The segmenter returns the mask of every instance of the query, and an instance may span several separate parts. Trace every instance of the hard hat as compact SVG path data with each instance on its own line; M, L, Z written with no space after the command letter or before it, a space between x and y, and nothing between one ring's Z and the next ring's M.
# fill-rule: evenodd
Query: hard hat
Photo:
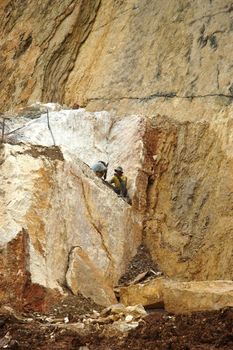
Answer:
M107 168L101 163L99 162L95 164L90 168L95 172L105 172Z
M107 163L103 161L99 161L98 163L102 163L106 168L108 167L108 163Z
M116 172L120 172L123 173L123 168L120 166L118 166L115 170Z

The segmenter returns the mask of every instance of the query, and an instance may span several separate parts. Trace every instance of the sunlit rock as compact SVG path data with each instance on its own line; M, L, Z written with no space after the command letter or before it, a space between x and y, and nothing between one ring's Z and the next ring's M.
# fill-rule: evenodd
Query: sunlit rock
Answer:
M121 288L120 297L121 302L127 305L135 305L138 303L148 307L160 307L164 305L166 311L174 313L187 313L196 311L211 310L215 310L227 307L233 307L233 281L199 281L183 282L175 281L164 278L159 278L154 280L148 281L148 282Z
M69 156L70 160L65 161L61 152L57 147L45 147L26 145L12 145L6 144L1 150L1 174L0 220L1 234L0 240L1 248L1 284L5 287L1 293L1 300L5 302L12 300L23 300L17 307L22 307L24 303L25 289L29 289L31 284L62 292L63 287L66 283L66 272L72 270L70 264L69 257L74 247L80 247L91 265L95 266L102 274L102 279L110 288L114 285L127 266L129 260L135 253L141 239L139 218L132 211L131 207L98 179L90 169L76 157ZM86 272L86 279L94 289L94 270L89 275L84 262L83 268L79 265L79 270L75 272L81 288L82 280L81 276ZM10 248L20 232L25 232L14 251ZM85 296L91 296L94 292L87 291Z

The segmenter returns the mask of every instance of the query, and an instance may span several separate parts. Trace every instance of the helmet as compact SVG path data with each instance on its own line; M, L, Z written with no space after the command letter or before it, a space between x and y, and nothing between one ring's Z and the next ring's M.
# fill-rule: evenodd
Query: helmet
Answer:
M123 168L120 166L118 166L115 170L116 172L120 172L123 173Z
M107 168L101 163L99 162L95 164L90 168L95 172L105 172Z
M97 162L102 164L107 168L108 167L108 163L107 163L103 161L99 161Z

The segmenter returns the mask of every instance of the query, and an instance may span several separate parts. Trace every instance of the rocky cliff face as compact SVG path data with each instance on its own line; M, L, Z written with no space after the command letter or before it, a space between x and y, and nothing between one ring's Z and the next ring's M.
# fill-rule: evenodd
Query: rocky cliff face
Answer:
M154 259L168 276L178 279L232 279L233 274L232 247L232 234L233 230L232 223L232 174L233 164L231 151L232 147L231 137L227 136L229 131L225 125L232 122L219 119L215 127L207 122L192 122L176 123L164 117L158 116L150 121L150 125L145 137L145 142L147 153L145 168L149 170L154 169L149 177L147 189L147 203L145 219L145 237Z
M107 126L110 119L105 119L106 113L96 115L79 111L71 111L69 116L67 110L68 123L61 111L51 116L51 127L58 121L59 129L53 128L55 140L62 146L63 154L58 147L49 147L26 144L19 144L20 140L30 140L35 144L39 134L42 138L41 143L53 143L51 135L44 130L44 118L37 119L24 126L14 137L15 145L7 144L3 145L1 151L1 203L0 207L1 243L1 301L8 302L19 307L33 308L40 307L45 308L58 293L63 293L65 285L75 294L80 292L87 297L91 297L97 304L106 305L116 302L113 287L126 268L141 241L141 221L139 213L133 211L131 206L118 196L92 172L88 165L83 163L78 157L82 158L86 155L86 162L100 154L106 157L105 148L107 143L111 149L111 135L114 143L118 137L118 143L124 142L124 135L117 134L117 130L127 121L118 121L109 135ZM98 140L98 133L88 139L93 151L89 159L83 121L86 116L86 130L93 128L99 123L103 123L99 131L109 136L109 140L102 138ZM131 120L131 129L127 134L132 136L128 156L135 151L140 143L133 135L138 126L138 121L134 117L135 123ZM140 161L140 153L135 153L135 164ZM71 142L73 132L78 139ZM83 139L78 134L81 126ZM92 140L96 141L97 155ZM86 143L86 153L81 151ZM37 288L40 296L32 291ZM15 284L14 274L18 283ZM118 149L115 156L117 161Z
M3 225L1 262L5 272L12 250L18 250L16 261L20 273L15 275L22 299L27 283L49 288L58 288L64 282L76 293L82 285L88 296L92 295L82 276L89 275L97 287L102 304L113 300L112 287L134 253L142 235L154 259L167 276L181 280L232 279L232 236L233 228L232 219L232 130L233 96L232 65L233 5L227 0L184 1L115 0L75 1L23 1L3 0L0 5L1 24L0 77L0 109L4 111L40 100L57 102L71 106L85 106L88 111L112 111L90 113L82 109L51 114L50 119L56 143L61 149L63 159L50 159L42 152L45 146L51 156L53 141L46 124L46 115L29 123L17 135L16 142L26 142L34 146L7 145L2 152L2 206L1 221ZM104 209L94 205L114 195L90 174L83 161L89 165L100 159L110 162L110 174L116 165L122 164L129 178L130 194L133 200L132 209L116 198L110 200ZM47 252L55 234L61 246L61 269L53 271L54 260ZM122 234L119 258L110 256L114 250L112 245L118 232ZM84 233L83 217L94 241L87 243ZM10 283L11 268L3 277ZM117 205L119 216L109 209ZM59 209L60 202L67 203L67 208ZM55 216L59 210L63 210L56 222ZM81 198L79 205L71 198ZM69 218L66 224L61 220L64 216ZM68 179L66 187L63 181L64 176ZM14 193L19 194L19 199L14 199ZM126 222L132 229L126 231ZM15 142L10 136L6 141ZM132 244L132 251L125 247ZM9 266L15 265L14 257ZM94 248L98 242L98 253ZM80 219L75 216L80 211Z
M183 119L209 117L232 100L232 18L233 8L230 0L198 1L175 0L137 1L132 0L122 1L111 0L79 1L67 0L54 3L50 1L22 1L4 0L0 6L0 13L2 20L0 25L1 41L1 93L1 109L8 109L13 106L39 100L59 102L71 105L75 103L88 106L94 110L106 108L115 108L122 111L140 112L153 114L155 110L162 114Z

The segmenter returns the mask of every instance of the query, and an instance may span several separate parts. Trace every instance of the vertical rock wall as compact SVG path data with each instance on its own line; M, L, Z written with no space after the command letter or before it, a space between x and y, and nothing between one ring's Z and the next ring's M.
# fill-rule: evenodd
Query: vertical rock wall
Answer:
M36 307L49 304L48 292L53 297L54 290L62 292L65 285L74 293L80 292L87 297L91 297L96 303L104 305L116 302L113 287L126 268L141 241L141 214L116 195L112 189L95 176L89 167L99 160L110 162L108 176L110 180L115 166L122 164L129 179L129 189L135 208L140 206L137 193L137 179L140 168L144 160L144 148L142 140L145 130L145 119L134 115L127 118L118 118L107 112L89 113L82 109L77 110L64 110L49 113L51 133L48 128L47 115L43 115L32 120L24 118L20 127L17 119L15 128L13 120L6 120L6 130L17 129L14 133L5 136L6 140L15 143L15 145L6 144L2 146L1 157L1 203L0 220L2 255L2 285L6 285L6 292L3 300L9 301L9 289L15 300L21 300L20 305L36 308L32 297L36 287L38 299L42 299ZM25 232L24 238L25 246L19 244L20 258L17 252L10 258L21 261L25 251L25 257L21 267L14 267L5 253L21 231ZM19 293L14 287L14 283L9 276L19 273L22 277ZM8 263L10 267L8 276L5 270ZM54 140L61 148L53 146Z
M227 130L224 120L220 121L220 116L215 127L207 122L191 123L192 122L176 123L168 118L158 116L151 121L145 140L147 149L146 168L149 174L147 189L147 204L145 218L145 229L144 233L146 241L155 260L169 277L181 279L231 279L233 275L233 248L231 243L233 236L232 209L232 172L233 162L232 151L230 151L231 137L227 139L227 134L231 134L231 127ZM221 130L221 135L217 132Z
M17 105L40 100L87 106L93 110L114 109L128 114L133 113L154 114L155 108L159 114L172 115L180 119L201 118L212 118L212 112L227 106L232 97L232 20L233 8L230 0L199 0L195 1L179 0L172 1L166 0L117 1L113 0L87 0L27 1L3 0L0 6L0 15L2 19L0 26L1 49L0 64L1 79L0 84L0 110L6 110Z
M145 213L144 234L154 258L169 276L184 279L232 278L232 174L232 66L233 6L229 0L177 1L161 0L126 0L51 1L3 0L0 5L0 46L0 110L4 111L14 107L39 100L86 106L90 110L113 110L122 115L141 114L152 121L145 132L144 124L139 117L129 117L129 123L138 122L138 127L129 132L131 128L125 120L119 125L108 123L106 133L96 132L95 144L95 158L107 154L113 166L122 161L130 178L135 207ZM4 246L19 235L23 228L30 234L22 224L22 207L27 214L28 226L33 233L31 247L32 253L36 249L40 254L32 254L34 262L31 266L32 279L37 265L45 270L35 281L46 285L57 286L57 282L47 274L43 256L45 240L43 217L47 217L47 206L50 202L44 192L51 196L58 183L63 184L61 173L52 182L54 167L47 164L39 166L41 173L37 172L38 163L33 163L31 173L32 179L24 184L24 193L19 191L17 199L8 199L2 191L2 242ZM15 191L14 186L21 186L26 175L27 161L22 155L18 166L9 161L6 175L15 174L16 184L7 183L7 196ZM77 186L72 176L70 187L61 191L78 196L85 194L91 200L101 199L100 191L92 197L85 184ZM70 254L74 267L81 257L88 269L91 264L76 248ZM62 238L65 231L64 222L58 220L58 224L50 224L49 232L58 232ZM38 180L40 191L30 209L23 206L31 204L30 193L34 191L33 183ZM85 208L80 209L82 214L96 216L96 208ZM54 205L53 221L61 205L60 198ZM12 207L13 222L5 221L5 216ZM53 276L64 281L66 269L62 267L63 272ZM59 258L51 257L51 264L59 264ZM24 285L28 277L23 275L20 285ZM124 134L119 148L118 135ZM106 136L111 142L104 142L100 140ZM100 250L107 262L106 251ZM89 152L88 158L91 163L93 159ZM101 211L98 215L102 218L105 214ZM54 242L52 238L49 242L51 248ZM131 147L135 139L136 148ZM77 194L73 188L80 188ZM133 157L132 149L137 156ZM69 202L69 194L65 200Z
M80 1L68 0L51 2L50 0L42 1L29 1L25 0L21 1L9 0L1 3L0 8L0 14L2 19L0 27L1 37L1 49L0 64L1 78L0 85L2 89L1 96L1 107L4 111L20 103L24 105L29 99L34 100L40 99L54 101L64 101L65 85L69 75L73 68L76 58L83 43L89 35L93 25L100 4L100 0L91 1L91 0Z

